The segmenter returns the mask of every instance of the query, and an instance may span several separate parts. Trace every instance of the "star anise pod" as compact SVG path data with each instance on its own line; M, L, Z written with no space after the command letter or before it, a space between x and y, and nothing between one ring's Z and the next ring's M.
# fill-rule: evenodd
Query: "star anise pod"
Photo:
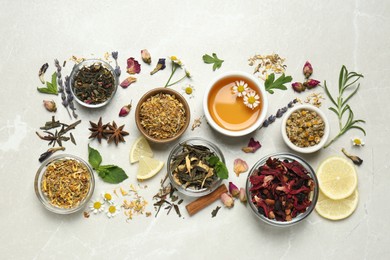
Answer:
M125 125L123 125L119 127L117 127L117 125L114 120L112 123L113 124L108 124L109 131L108 129L107 132L107 133L111 134L108 139L108 143L111 143L113 140L117 146L119 142L125 142L124 138L123 137L127 135L129 135L129 133L125 131L123 131L123 129Z
M97 124L90 121L91 128L88 129L92 132L90 136L89 135L89 139L92 139L97 138L97 140L98 140L100 144L102 139L107 139L108 133L109 135L109 131L107 128L109 124L104 124L103 126L102 120L101 116Z

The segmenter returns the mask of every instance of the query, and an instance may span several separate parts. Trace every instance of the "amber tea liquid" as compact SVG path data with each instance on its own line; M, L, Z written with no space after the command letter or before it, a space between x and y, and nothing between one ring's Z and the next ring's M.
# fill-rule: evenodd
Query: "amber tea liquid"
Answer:
M261 113L263 105L263 98L261 95L260 91L252 81L238 76L230 76L217 81L212 87L208 99L208 108L213 119L219 126L227 130L234 131L238 131L246 129L254 124L258 119ZM237 97L232 91L232 87L236 84L234 82L244 80L248 85L248 87L256 91L260 98L260 105L254 109L247 107L244 103L243 97Z

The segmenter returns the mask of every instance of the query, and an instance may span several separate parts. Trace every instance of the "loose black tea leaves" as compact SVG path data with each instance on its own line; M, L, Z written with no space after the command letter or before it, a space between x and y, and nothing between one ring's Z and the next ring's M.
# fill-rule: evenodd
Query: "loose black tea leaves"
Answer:
M71 86L76 97L83 102L89 104L100 104L105 102L113 95L115 88L115 79L113 73L99 62L92 64L92 65L81 67L79 71L75 74L74 78L73 85Z
M216 217L218 212L221 208L222 207L218 206L212 211L211 216L212 214L212 218Z
M53 145L53 147L57 144L62 147L62 142L65 142L71 140L76 146L76 142L73 135L70 132L70 136L66 136L65 134L70 131L76 128L77 125L81 123L81 119L69 125L59 122L61 121L56 121L54 116L53 116L51 121L46 122L44 126L40 128L47 135L43 135L37 132L36 131L37 136L41 139L49 142L48 145ZM49 130L60 127L62 128L58 131L57 129L54 133L47 130Z

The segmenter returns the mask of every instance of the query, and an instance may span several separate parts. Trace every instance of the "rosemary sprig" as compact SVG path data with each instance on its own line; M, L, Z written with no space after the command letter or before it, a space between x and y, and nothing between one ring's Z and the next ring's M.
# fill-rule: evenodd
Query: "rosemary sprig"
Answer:
M333 111L338 117L339 123L339 133L330 141L323 147L326 148L344 134L348 131L352 129L357 129L361 131L366 135L365 130L360 126L356 124L361 123L365 123L365 120L358 120L354 119L354 114L351 108L347 103L357 92L360 87L360 83L355 87L354 87L358 80L364 76L355 72L348 72L347 68L343 65L340 72L339 79L339 91L337 99L333 98L329 91L325 80L324 84L324 88L327 95L335 107L329 107L329 110ZM343 96L344 92L348 89L353 89L352 93L345 98ZM348 117L345 123L343 125L343 117L346 112L348 112Z

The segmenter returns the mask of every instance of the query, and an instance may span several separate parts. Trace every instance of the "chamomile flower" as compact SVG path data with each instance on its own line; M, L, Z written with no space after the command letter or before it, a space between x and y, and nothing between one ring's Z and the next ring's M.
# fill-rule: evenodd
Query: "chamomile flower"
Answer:
M113 198L111 194L112 193L106 192L104 193L102 193L103 200L108 203L111 204L113 203Z
M233 87L233 93L237 95L239 97L244 97L247 93L249 90L247 83L246 83L243 81L236 81L234 86Z
M260 98L256 92L252 90L251 89L244 97L244 104L250 108L253 109L259 105L260 103L259 98L260 100Z
M195 90L194 86L193 86L189 84L187 85L182 87L184 93L190 96L191 99L194 95L193 94Z
M113 205L109 205L107 208L106 213L109 218L113 217L118 214L118 213L120 210L120 208L115 204L111 204Z
M184 65L180 59L179 59L175 56L170 56L169 59L174 63L181 67Z
M105 208L104 201L100 199L95 199L97 200L92 201L89 207L91 211L95 214L102 212L104 209Z
M185 73L187 78L191 78L192 77L192 73L191 75L190 71L188 71L185 67L184 69Z
M364 146L365 144L362 139L358 137L354 137L353 139L352 137L352 144L355 146Z

